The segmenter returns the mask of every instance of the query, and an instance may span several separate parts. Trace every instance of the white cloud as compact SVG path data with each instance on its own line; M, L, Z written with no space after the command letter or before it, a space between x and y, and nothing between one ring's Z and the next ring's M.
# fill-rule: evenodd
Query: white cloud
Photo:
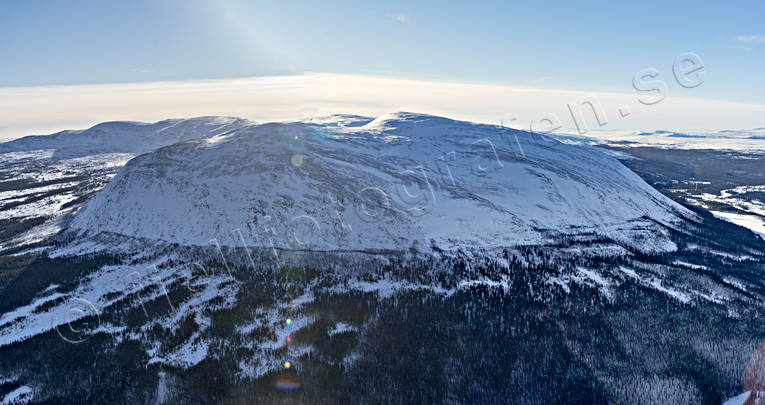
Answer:
M741 35L735 37L735 40L739 42L746 43L765 43L765 36L759 35Z
M575 127L567 103L575 103L596 98L606 114L608 124L600 129L648 130L653 129L682 130L710 130L764 127L765 105L748 104L693 98L668 97L656 105L647 106L638 102L635 93L599 93L493 85L428 81L339 74L308 73L303 75L211 80L96 85L0 88L0 139L33 134L43 134L65 129L85 128L103 121L120 120L154 121L163 119L211 115L237 116L260 122L290 120L334 113L348 113L375 116L394 111L411 111L446 116L458 119L497 124L502 120L514 127L528 128L530 122L542 113L556 114L565 128ZM593 114L584 107L581 114L595 130ZM631 114L623 118L617 111L626 105ZM518 121L508 122L507 116L516 116Z

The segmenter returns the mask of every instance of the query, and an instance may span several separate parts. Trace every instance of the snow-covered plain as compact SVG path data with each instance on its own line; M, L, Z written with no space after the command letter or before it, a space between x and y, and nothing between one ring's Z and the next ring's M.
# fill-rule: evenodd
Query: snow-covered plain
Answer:
M646 131L605 130L597 129L591 130L581 134L575 131L569 131L561 130L552 132L550 135L567 142L593 144L607 144L634 147L646 146L671 149L699 149L732 150L750 153L765 153L765 128L756 128L748 130L723 130L714 132L706 131L668 131L664 130Z
M749 229L765 240L765 221L762 216L754 215L738 214L734 213L717 211L711 211L717 217L731 222Z

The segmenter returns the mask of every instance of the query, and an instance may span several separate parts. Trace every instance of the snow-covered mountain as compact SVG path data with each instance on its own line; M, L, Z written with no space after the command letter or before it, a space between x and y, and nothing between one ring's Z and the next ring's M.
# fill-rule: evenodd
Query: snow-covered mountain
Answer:
M244 119L224 117L200 117L189 119L170 119L152 123L130 122L105 122L84 130L67 130L50 135L28 136L0 144L0 154L15 152L25 152L37 150L53 150L53 158L67 158L87 156L109 153L119 153L138 154L148 152L163 146L186 140L218 135L233 130L239 129L254 124Z
M1 263L12 277L0 292L0 399L51 402L179 403L210 402L381 403L405 398L418 403L516 402L521 403L718 403L741 392L742 369L758 361L751 353L761 346L765 258L762 239L699 208L692 212L668 200L602 149L562 143L530 133L418 114L398 113L376 118L341 115L287 123L198 126L197 136L135 157L117 171L136 152L62 159L33 159L15 151L0 167L4 185L6 250ZM172 132L131 124L134 139L171 138ZM59 212L49 232L41 212ZM744 383L744 391L760 388Z
M646 251L667 251L675 248L654 223L670 225L694 215L657 192L626 167L594 147L564 144L531 133L413 113L394 113L373 120L347 116L327 117L306 122L245 125L240 121L221 120L220 135L178 143L134 158L75 218L70 229L82 237L117 235L189 245L220 244L316 250L349 250L427 248L492 247L547 243L561 236L594 233Z

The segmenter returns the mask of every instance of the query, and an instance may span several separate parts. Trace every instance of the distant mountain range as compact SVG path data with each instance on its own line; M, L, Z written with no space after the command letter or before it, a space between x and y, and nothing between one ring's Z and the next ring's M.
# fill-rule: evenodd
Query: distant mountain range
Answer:
M692 131L670 131L666 130L644 131L627 131L603 129L594 129L581 134L576 132L559 130L553 134L556 138L577 143L635 146L644 146L679 149L699 149L734 150L765 153L765 128L756 128L749 130Z
M243 119L223 117L201 117L189 119L171 119L152 123L130 122L108 122L99 124L85 130L68 130L49 135L29 136L5 142L0 144L0 154L38 150L52 150L54 158L69 158L108 153L123 153L138 154L151 151L163 146L195 138L212 136L248 126L254 123Z

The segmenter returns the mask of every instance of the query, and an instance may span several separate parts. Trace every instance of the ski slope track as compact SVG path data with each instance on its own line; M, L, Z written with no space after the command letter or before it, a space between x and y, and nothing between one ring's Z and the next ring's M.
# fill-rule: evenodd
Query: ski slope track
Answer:
M694 214L657 192L622 164L594 147L564 144L534 133L413 113L393 113L375 119L342 115L300 122L243 125L240 121L227 121L220 131L200 139L186 140L133 158L75 217L66 235L75 239L103 242L129 238L191 246L223 245L321 251L485 248L551 243L566 235L596 234L647 252L673 251L676 247L662 230L696 218ZM156 125L145 128L156 132Z

